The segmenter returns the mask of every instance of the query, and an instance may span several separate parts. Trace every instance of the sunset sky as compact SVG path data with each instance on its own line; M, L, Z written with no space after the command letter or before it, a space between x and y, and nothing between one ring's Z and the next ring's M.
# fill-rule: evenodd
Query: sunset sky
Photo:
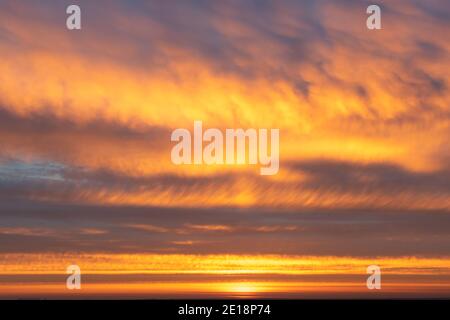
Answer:
M303 297L450 296L450 23L450 2L446 0L363 1L359 0L230 0L220 1L196 0L152 1L136 0L64 1L0 0L0 298L28 297L226 297ZM196 119L206 128L280 128L280 171L274 176L260 176L258 165L174 165L171 161L171 132L179 127L191 130ZM75 292L65 289L66 266L77 263L82 270L82 290ZM382 269L382 290L371 291L366 288L366 268L373 263ZM377 3L382 9L382 30L367 30L366 6ZM66 29L66 7L72 3L81 6L82 30Z

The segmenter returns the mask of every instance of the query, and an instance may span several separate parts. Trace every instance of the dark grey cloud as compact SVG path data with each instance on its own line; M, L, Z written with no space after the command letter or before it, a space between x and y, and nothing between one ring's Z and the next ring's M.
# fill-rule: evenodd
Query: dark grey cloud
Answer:
M60 135L64 134L69 135L77 135L93 136L126 140L139 140L151 142L161 137L165 138L170 137L170 129L166 127L160 127L147 125L137 122L136 124L122 123L115 121L108 121L100 117L87 121L83 122L66 118L59 118L51 112L40 111L38 112L29 112L25 115L19 115L9 112L5 106L0 105L0 132L12 134L17 134L28 135L36 140L41 136L50 135L48 134Z
M450 216L447 211L387 210L303 210L298 211L221 208L202 209L198 208L177 208L69 205L22 201L3 203L0 212L2 219L0 226L0 252L41 252L50 250L57 252L87 252L208 253L257 253L325 255L376 256L418 255L429 256L449 255L450 251ZM192 226L219 226L228 226L226 232L222 229L201 230ZM29 235L34 228L48 230L47 234ZM146 229L135 228L136 225L151 227ZM260 227L273 227L264 229Z
M146 125L138 121L132 124L105 120L99 117L86 122L73 121L65 118L61 119L50 113L44 112L31 112L26 115L17 115L10 112L0 106L0 165L6 166L6 162L14 161L23 162L41 162L58 163L65 167L75 166L75 170L80 164L79 155L93 155L97 153L106 160L113 155L126 157L126 153L132 153L133 156L145 154L144 160L150 159L154 155L163 152L170 153L170 134L172 129L162 126Z
M370 191L391 194L397 192L412 192L438 195L447 193L450 197L450 171L446 169L430 172L413 172L397 165L385 163L373 164L365 164L346 162L341 162L322 160L310 161L291 163L290 166L294 171L298 171L308 175L307 181L302 183L302 187L307 188L323 190L339 190L344 192L361 193Z

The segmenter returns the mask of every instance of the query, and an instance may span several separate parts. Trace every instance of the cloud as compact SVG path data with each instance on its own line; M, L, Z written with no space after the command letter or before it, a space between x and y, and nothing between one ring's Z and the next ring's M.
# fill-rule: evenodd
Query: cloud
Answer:
M5 235L12 235L31 236L35 237L46 236L50 236L58 233L50 229L34 228L33 228L11 227L13 228L0 228L0 234Z
M0 233L0 253L24 252L57 252L166 253L203 254L210 253L311 255L368 256L425 256L432 257L448 255L450 218L447 211L439 210L321 209L295 210L216 208L166 208L125 206L101 207L76 204L55 204L22 201L20 205L16 203L11 207L3 206L0 210L2 217L2 230L13 231ZM20 230L39 230L48 230L36 236ZM97 230L80 234L80 230Z
M399 1L382 3L383 31L372 32L365 29L365 1L181 1L168 3L111 0L106 7L103 2L80 1L83 14L83 31L71 33L65 29L65 2L3 1L0 5L0 176L1 252L78 251L101 250L116 252L178 252L187 248L193 253L238 252L359 255L404 254L444 255L448 246L449 172L450 102L449 88L450 45L443 35L450 33L449 10L446 1ZM193 120L202 120L206 126L221 128L279 128L281 133L281 167L279 175L269 178L259 177L253 167L190 166L176 167L170 161L170 132L176 128L191 128ZM36 231L51 230L49 234Z
M450 172L446 169L440 171L428 172L419 172L409 171L399 166L384 163L376 164L365 164L342 162L335 162L323 160L305 162L293 163L290 168L306 175L306 180L301 187L324 190L334 190L339 189L348 192L355 193L369 191L383 192L389 194L406 192L411 191L419 193L424 193L430 196L442 194L445 195L450 195Z
M145 224L130 224L125 226L131 228L148 232L154 232L161 233L168 232L169 230L169 229L153 225Z
M6 200L21 200L32 199L42 201L61 202L85 204L207 208L215 207L274 208L286 209L299 208L366 208L409 209L437 209L448 210L450 205L448 200L450 191L448 170L425 172L415 172L395 165L383 163L364 164L349 162L337 162L317 159L313 160L286 163L280 175L274 178L264 177L246 170L242 171L230 169L225 175L217 172L189 175L181 173L137 175L133 172L127 173L119 173L111 170L78 168L64 165L58 163L5 161L0 172L0 198Z

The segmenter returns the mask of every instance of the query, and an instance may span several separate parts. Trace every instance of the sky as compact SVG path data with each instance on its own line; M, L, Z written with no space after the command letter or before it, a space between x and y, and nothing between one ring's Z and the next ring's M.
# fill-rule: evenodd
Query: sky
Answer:
M281 297L357 297L417 295L429 297L450 296L450 94L448 88L450 81L450 3L444 0L376 1L382 12L382 30L368 30L366 9L373 1L290 0L214 1L199 0L153 1L134 0L61 1L1 0L0 5L0 298L96 296L135 297L212 296L216 295ZM280 167L277 175L261 176L256 165L176 165L171 162L171 132L179 127L191 130L196 119L206 128L278 128L280 132ZM79 265L86 280L80 293L65 290L65 268L72 263ZM377 263L385 276L381 292L366 290L366 266ZM82 29L70 31L66 28L66 6L77 3L81 7Z

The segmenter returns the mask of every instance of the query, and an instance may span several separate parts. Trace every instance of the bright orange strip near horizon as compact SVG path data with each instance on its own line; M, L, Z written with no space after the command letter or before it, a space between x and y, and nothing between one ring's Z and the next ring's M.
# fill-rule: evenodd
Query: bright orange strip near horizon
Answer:
M55 296L67 298L106 297L119 297L124 298L149 297L168 298L180 296L187 297L258 298L297 297L312 297L316 296L329 297L338 297L343 294L348 296L372 297L393 296L406 297L411 296L446 297L450 292L450 282L440 283L401 283L391 282L383 285L383 291L369 291L365 286L365 282L301 282L295 281L287 282L269 281L213 282L204 281L171 283L165 282L152 282L132 283L128 282L118 283L90 283L83 285L80 291L69 291L64 287L65 283L25 283L0 285L0 297L6 298L23 297L50 297Z
M382 266L385 274L394 273L401 270L403 274L450 274L450 258L392 257L360 258L355 257L317 256L263 255L203 255L181 254L106 254L102 253L88 254L4 254L0 255L0 274L59 274L64 273L67 266L74 263L80 266L84 273L95 274L120 274L135 273L158 274L288 274L338 274L365 273L365 269L368 265L375 264Z
M63 297L103 296L101 295L129 297L159 295L164 298L176 295L210 296L259 297L311 294L327 294L331 296L342 294L365 294L369 292L365 286L366 269L369 264L376 264L381 267L384 281L382 294L410 294L447 295L450 291L450 258L422 258L412 257L390 258L386 257L370 258L291 256L269 255L203 255L105 254L100 253L88 255L24 254L2 255L0 262L0 276L9 276L10 280L0 284L0 296L5 295L12 297L29 296L49 296L56 295ZM65 269L67 264L78 262L82 270L83 285L81 291L72 293L65 289ZM152 279L145 278L149 275L155 275ZM58 278L49 279L52 274ZM34 280L25 277L32 275ZM102 277L94 281L95 276ZM202 277L208 275L209 279Z

